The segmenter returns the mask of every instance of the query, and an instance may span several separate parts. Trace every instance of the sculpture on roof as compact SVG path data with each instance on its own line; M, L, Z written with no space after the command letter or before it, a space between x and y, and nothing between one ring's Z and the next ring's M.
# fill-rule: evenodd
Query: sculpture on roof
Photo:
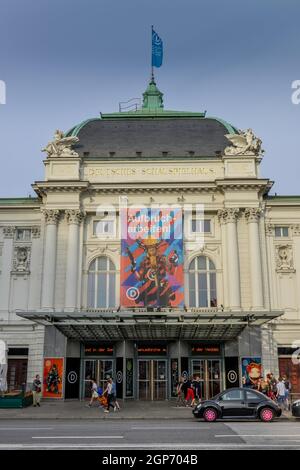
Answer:
M68 137L64 137L64 133L60 130L56 130L54 136L54 140L48 143L46 147L42 151L47 153L47 157L78 157L78 153L74 151L71 147L79 141L78 137L74 136Z
M239 131L239 134L225 134L225 137L233 144L225 148L224 153L226 155L254 155L259 156L265 151L261 149L262 140L254 135L252 129L248 129L245 131Z

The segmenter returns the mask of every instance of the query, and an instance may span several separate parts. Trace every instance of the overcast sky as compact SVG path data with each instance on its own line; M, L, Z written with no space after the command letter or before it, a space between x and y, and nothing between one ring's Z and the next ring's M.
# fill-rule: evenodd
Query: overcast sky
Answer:
M300 147L300 105L291 104L292 82L300 78L300 37L299 30L300 0L63 0L0 0L0 80L5 81L7 89L6 104L0 106L0 197L25 196L32 192L31 182L43 179L44 172L41 149L52 137L55 129L67 130L83 120L107 112L118 111L118 102L142 95L150 76L151 23L164 41L164 65L156 71L156 81L164 96L166 109L200 111L207 110L208 115L221 117L241 129L250 127L261 137L266 151L262 166L262 175L276 181L271 193L299 195Z

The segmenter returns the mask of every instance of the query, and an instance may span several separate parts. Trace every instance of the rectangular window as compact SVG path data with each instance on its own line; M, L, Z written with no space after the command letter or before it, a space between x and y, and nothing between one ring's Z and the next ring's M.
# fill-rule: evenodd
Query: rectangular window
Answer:
M288 237L289 235L289 231L288 227L275 227L275 237Z
M88 278L88 307L93 308L95 307L95 274L93 273L89 273Z
M206 273L198 273L198 280L199 300L199 308L208 307L208 302L207 293L208 295L207 286L207 277Z
M16 232L16 240L21 241L29 241L31 238L31 230L29 229L17 229Z
M112 219L105 219L103 220L94 221L93 224L93 235L101 237L106 236L106 237L111 236L115 236L115 221Z
M106 273L100 273L102 274L98 274L98 283L97 302L97 308L106 308L108 307L107 302L107 277Z
M210 233L211 231L211 220L207 219L203 220L204 219L192 219L191 222L191 232L194 233Z

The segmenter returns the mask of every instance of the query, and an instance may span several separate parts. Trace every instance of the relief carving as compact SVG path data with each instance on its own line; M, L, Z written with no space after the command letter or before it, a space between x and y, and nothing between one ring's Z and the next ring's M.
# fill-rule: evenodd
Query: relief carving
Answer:
M282 245L276 247L276 271L279 272L295 272L293 261L293 257L292 246L290 245Z
M14 251L13 262L13 274L29 274L30 272L30 259L31 251L30 247L25 247L21 246L23 247L15 247Z

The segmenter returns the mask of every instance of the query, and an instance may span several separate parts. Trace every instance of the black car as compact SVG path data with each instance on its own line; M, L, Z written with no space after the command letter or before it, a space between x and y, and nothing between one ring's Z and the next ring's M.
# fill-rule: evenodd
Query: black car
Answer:
M292 414L295 417L299 417L300 419L300 400L296 400L292 405L292 410L291 408Z
M196 418L204 418L205 421L212 422L218 419L242 418L247 419L255 419L259 418L261 421L268 422L272 421L276 417L280 417L282 412L281 408L272 400L260 392L251 389L243 388L232 388L224 391L209 400L202 401L194 408L193 413Z

